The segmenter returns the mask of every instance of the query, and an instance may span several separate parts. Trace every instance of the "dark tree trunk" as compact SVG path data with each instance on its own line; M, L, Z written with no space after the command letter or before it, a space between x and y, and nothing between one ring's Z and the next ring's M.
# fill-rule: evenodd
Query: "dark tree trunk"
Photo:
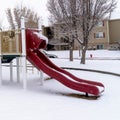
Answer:
M73 61L73 48L70 48L70 61Z
M73 61L73 54L74 44L74 40L72 35L70 42L69 43L70 54L69 57L70 61Z
M82 53L81 60L81 64L85 64L86 51L87 49L84 45L82 48Z

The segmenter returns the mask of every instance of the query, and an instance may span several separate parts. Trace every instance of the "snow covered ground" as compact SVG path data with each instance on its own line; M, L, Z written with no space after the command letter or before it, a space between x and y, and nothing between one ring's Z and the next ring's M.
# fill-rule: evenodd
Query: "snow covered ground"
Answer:
M16 78L16 72L14 68L14 81L10 83L9 72L9 68L4 66L2 71L3 77L2 86L0 86L0 120L68 120L79 120L77 119L84 120L120 120L120 113L119 115L120 107L120 77L116 76L90 72L80 71L68 70L70 72L78 77L89 80L102 82L105 86L105 92L97 99L86 99L80 96L78 92L70 89L64 86L55 80L47 80L44 82L44 86L40 86L39 75L35 68L33 74L30 70L27 77L28 83L28 87L26 91L22 89L22 82L18 84ZM74 58L77 58L73 62L69 62L68 57L70 52L66 51L48 51L51 53L58 55L59 59L50 59L59 66L66 67L85 68L101 70L108 71L120 74L120 51L111 51L103 50L99 51L98 50L94 51L87 51L87 60L85 65L81 65L79 60L78 51L74 51ZM90 58L90 54L93 54L93 59ZM45 73L44 75L46 78L47 76ZM21 76L21 82L23 77Z

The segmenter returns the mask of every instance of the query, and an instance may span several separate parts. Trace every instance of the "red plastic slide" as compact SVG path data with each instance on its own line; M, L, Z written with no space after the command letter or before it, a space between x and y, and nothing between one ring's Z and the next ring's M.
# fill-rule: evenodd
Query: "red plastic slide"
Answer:
M27 54L27 58L37 69L41 70L53 78L57 80L63 84L64 85L70 88L78 91L87 93L92 94L98 96L104 91L104 85L102 83L96 82L85 80L78 78L67 71L62 69L51 62L48 57L43 54L39 49L41 48L45 48L46 46L46 41L41 39L36 33L36 31L26 30L26 40Z

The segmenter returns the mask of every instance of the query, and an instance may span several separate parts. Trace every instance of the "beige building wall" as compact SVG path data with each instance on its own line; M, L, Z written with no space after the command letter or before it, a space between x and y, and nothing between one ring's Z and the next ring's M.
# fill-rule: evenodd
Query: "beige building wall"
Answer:
M116 44L120 43L120 19L115 19L117 20L110 20L109 23L109 39L110 39L109 43L112 44Z
M90 39L88 43L88 49L103 49L107 49L109 45L109 41L108 28L109 30L108 21L106 20L104 21L102 21L102 25L97 25L93 30L90 35ZM97 39L96 34L98 34L99 33L103 33L103 37L99 38L99 36ZM101 45L101 48L100 47Z
M16 31L10 30L8 31L1 31L0 34L0 50L1 54L5 55L8 54L8 55L11 54L21 54L21 44L20 31Z
M109 45L109 25L107 20L103 21L102 20L102 25L97 25L93 30L90 35L90 38L88 44L88 49L108 49ZM60 38L62 34L61 35L58 33L61 33L59 26L57 26L55 32L55 36L56 34L55 38L61 39ZM96 34L100 32L101 32L105 35L104 36L103 38L96 38L95 35ZM77 40L75 40L74 45L74 49L79 49L80 46Z
M109 49L112 50L120 50L120 19L116 19L114 20L110 20L109 23Z

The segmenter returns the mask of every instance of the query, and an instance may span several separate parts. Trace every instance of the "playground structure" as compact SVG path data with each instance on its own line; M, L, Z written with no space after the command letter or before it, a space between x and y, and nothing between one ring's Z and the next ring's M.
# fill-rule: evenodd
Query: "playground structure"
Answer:
M23 81L23 88L26 89L27 80L26 73L26 69L27 71L26 66L26 41L25 30L24 17L22 17L21 20L21 31L20 29L14 30L1 31L0 34L0 85L2 85L2 63L9 63L10 71L10 80L13 81L13 69L12 60L15 59L16 59L17 77L17 82L20 82L20 67L22 66L23 75L21 76L24 76ZM20 62L19 57L20 59L21 57L21 65Z
M0 84L2 84L2 63L10 63L10 78L12 81L12 68L11 61L16 58L17 74L17 79L18 83L20 79L20 74L19 68L20 64L19 61L19 57L23 58L22 59L23 77L24 75L23 82L23 88L26 89L27 87L27 82L26 63L26 59L40 71L41 71L41 83L43 79L43 75L42 72L44 72L64 85L68 87L77 91L84 92L87 94L91 94L97 96L99 96L104 90L104 86L103 84L99 82L95 82L78 78L75 76L52 63L50 59L41 52L40 49L44 49L46 47L47 41L45 37L40 34L37 30L25 29L24 20L24 19L22 16L21 23L21 30L9 31L4 31L0 32Z

